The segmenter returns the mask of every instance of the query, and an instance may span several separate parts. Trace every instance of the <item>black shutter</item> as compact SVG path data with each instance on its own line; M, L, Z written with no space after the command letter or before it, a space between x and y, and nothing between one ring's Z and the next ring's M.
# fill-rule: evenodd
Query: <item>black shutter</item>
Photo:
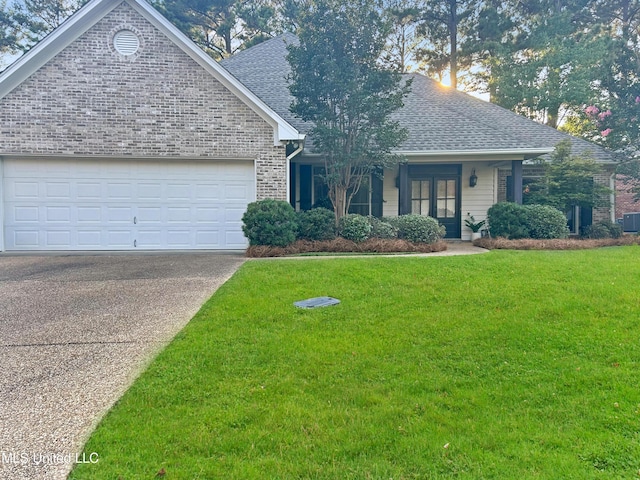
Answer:
M312 205L312 165L300 165L299 171L300 173L300 210L307 210L311 209Z
M593 221L593 209L590 207L581 207L580 210L580 226L581 228L592 225Z
M506 201L509 202L514 202L513 187L513 177L511 176L507 176L506 179Z
M371 176L371 184L372 188L371 193L371 215L378 218L381 218L383 214L383 179L382 174L373 173Z
M289 186L290 190L289 195L289 201L293 208L296 209L296 169L297 164L291 161L289 172Z
M407 164L399 164L399 215L402 215L411 213L411 184L409 178L409 172Z

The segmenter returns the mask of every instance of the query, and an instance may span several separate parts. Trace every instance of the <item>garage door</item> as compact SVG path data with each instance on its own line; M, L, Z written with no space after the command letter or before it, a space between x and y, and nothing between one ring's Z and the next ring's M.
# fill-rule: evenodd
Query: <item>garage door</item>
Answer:
M3 173L5 250L143 250L166 249L237 249L247 247L241 229L241 218L248 203L255 199L254 162L242 161L225 162L185 161L19 159L5 159Z

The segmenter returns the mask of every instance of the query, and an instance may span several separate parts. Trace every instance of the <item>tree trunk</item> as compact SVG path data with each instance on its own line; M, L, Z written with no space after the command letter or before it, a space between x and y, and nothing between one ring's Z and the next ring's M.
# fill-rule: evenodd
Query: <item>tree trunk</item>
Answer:
M347 212L347 187L342 185L336 185L331 187L329 195L331 200L334 207L334 211L336 219L336 224L337 226L340 220Z
M546 125L556 129L558 128L559 114L559 106L554 106L547 109L547 114Z
M450 22L449 26L450 36L450 82L452 88L457 89L458 62L457 59L457 32L458 28L457 5L457 0L450 0Z

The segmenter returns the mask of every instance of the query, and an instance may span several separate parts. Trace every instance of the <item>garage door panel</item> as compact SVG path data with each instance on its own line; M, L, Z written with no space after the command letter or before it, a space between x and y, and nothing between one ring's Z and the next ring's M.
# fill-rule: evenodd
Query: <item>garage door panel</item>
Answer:
M45 182L45 194L47 200L62 200L69 201L71 198L71 186L69 182Z
M160 224L166 222L166 216L164 213L164 208L157 206L143 206L137 208L137 213L136 215L137 223L141 226L151 223L154 224Z
M48 249L53 249L64 248L73 243L72 240L72 232L69 230L48 230L45 234L45 243L44 247Z
M75 186L75 194L78 201L99 201L103 196L103 190L101 182L94 182L76 181Z
M77 232L77 242L79 248L87 250L99 249L103 243L103 234L102 229L99 228L95 229L79 229Z
M160 201L162 198L162 187L161 183L157 182L155 183L140 183L138 186L138 200L155 200Z
M220 200L220 194L221 188L219 184L215 183L197 183L195 191L195 200L200 201L213 201Z
M26 230L14 229L6 239L8 249L35 249L40 247L40 232L32 230Z
M110 205L106 207L107 213L107 222L110 224L133 224L135 216L133 207L127 206L114 206Z
M195 216L196 222L200 224L203 223L216 224L220 223L223 219L221 217L221 209L214 207L195 207Z
M103 220L103 208L100 206L77 206L77 220L79 224L95 224L100 225Z
M104 200L108 201L112 201L114 200L118 201L127 200L132 201L134 200L133 189L133 185L128 182L107 182L107 196Z
M7 183L5 190L8 198L12 198L20 200L40 200L40 186L38 182L28 181L17 181L16 183Z
M216 230L198 230L196 233L196 242L204 248L209 248L213 249L217 247L221 244L219 238L219 232ZM229 248L235 248L233 247L226 247Z
M39 211L40 211L39 207L35 206L30 206L16 205L12 208L7 210L7 220L13 223L37 223L40 218Z
M9 159L4 162L5 222L4 229L5 245L8 250L50 250L199 249L234 249L247 247L241 229L241 219L247 204L255 199L254 169L252 162L206 162L109 160Z

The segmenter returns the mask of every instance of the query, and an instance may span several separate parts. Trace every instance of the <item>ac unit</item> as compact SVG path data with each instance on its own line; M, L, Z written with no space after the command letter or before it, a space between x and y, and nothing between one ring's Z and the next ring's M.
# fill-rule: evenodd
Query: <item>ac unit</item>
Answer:
M628 213L623 215L623 228L624 232L636 232L640 231L640 212L636 212L632 213Z

